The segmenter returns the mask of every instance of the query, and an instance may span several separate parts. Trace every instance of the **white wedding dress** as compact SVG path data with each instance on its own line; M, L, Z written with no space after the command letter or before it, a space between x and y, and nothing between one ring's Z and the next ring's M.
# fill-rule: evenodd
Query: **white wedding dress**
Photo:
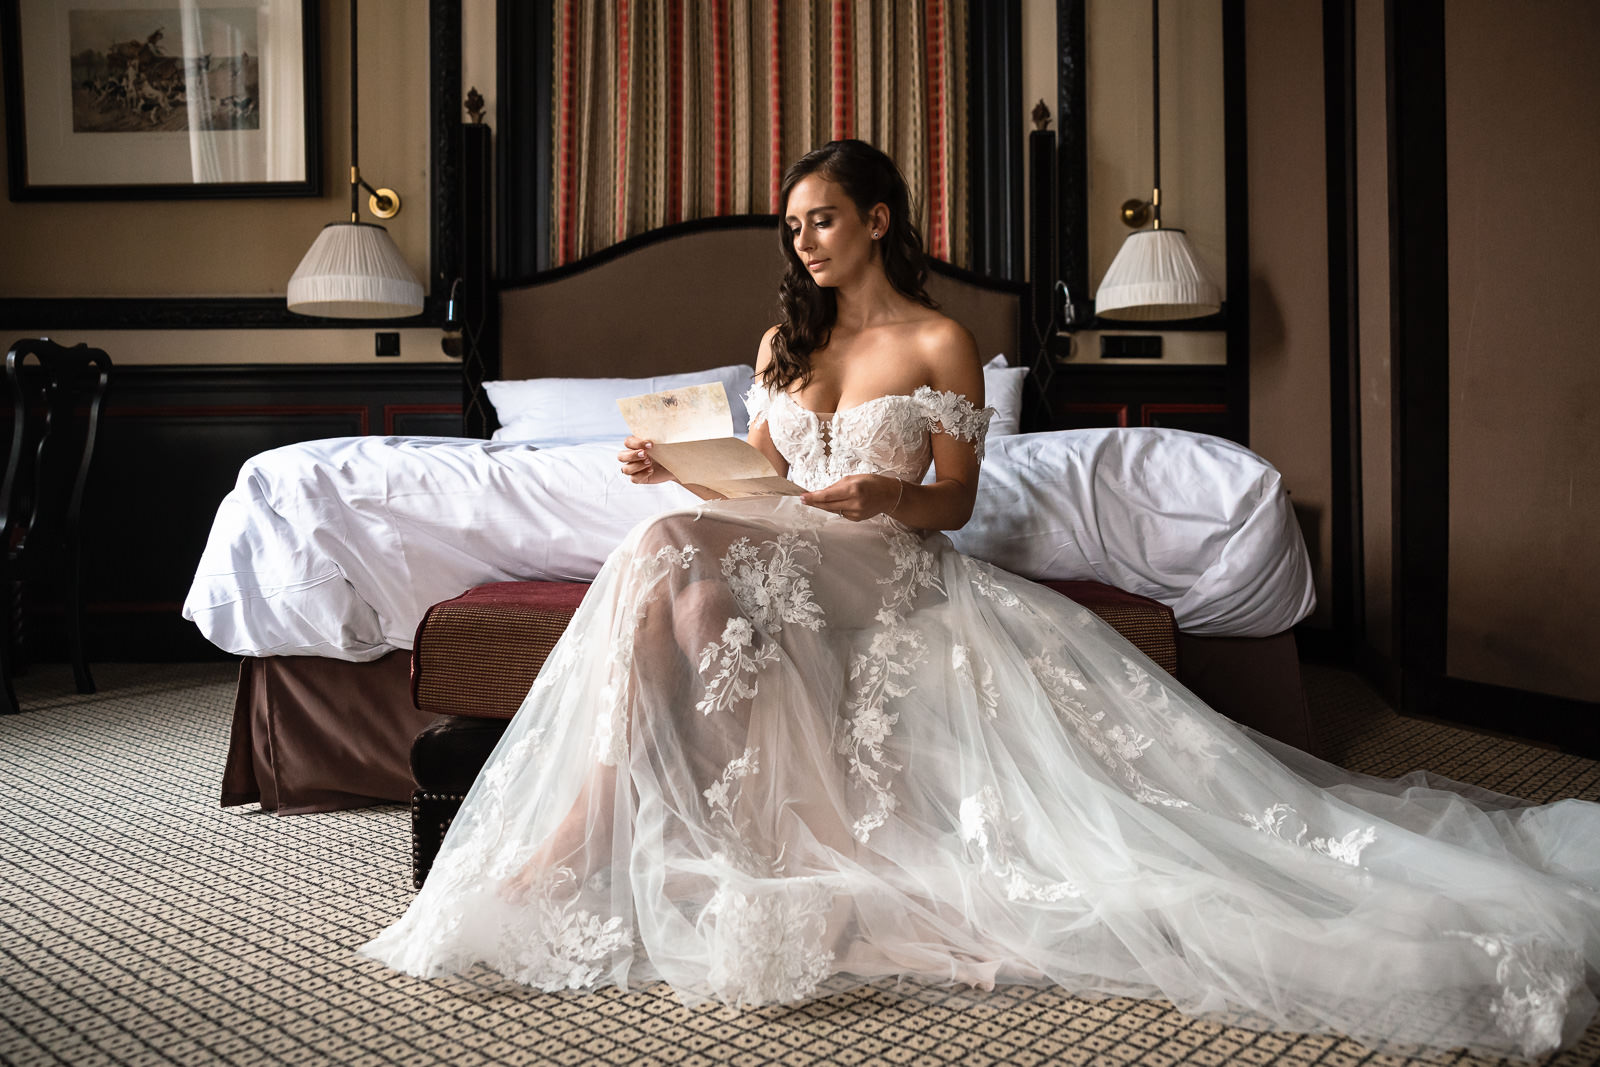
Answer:
M363 951L409 973L431 977L481 963L545 991L666 981L688 1002L770 1003L896 974L937 982L1058 984L1070 991L1166 998L1182 1010L1256 1028L1340 1032L1379 1047L1456 1046L1531 1056L1579 1038L1597 1005L1587 985L1600 965L1600 805L1571 801L1536 807L1467 786L1359 777L1242 729L1208 708L1090 612L1051 591L956 553L944 535L911 530L883 516L857 524L786 498L751 498L691 507L641 524L610 558L467 798L410 910ZM820 416L786 395L751 391L752 421L764 419L796 482L816 489L854 472L886 472L915 483L929 467L933 432L981 445L990 412L927 387Z

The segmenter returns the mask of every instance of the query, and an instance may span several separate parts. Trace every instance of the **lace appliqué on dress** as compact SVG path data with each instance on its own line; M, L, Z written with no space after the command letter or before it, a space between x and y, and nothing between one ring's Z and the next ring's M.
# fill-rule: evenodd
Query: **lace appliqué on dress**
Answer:
M914 689L898 680L909 676L928 654L924 633L905 621L914 599L923 588L941 589L934 571L935 558L917 536L901 528L884 533L894 565L893 575L878 582L891 586L875 616L881 627L872 637L866 652L851 655L848 677L852 691L845 707L850 716L850 729L838 742L838 752L849 757L850 772L858 784L872 793L869 809L852 824L852 833L860 842L867 842L872 831L882 825L895 808L895 799L883 775L903 768L887 756L884 747L899 716L886 708L887 699L907 697Z
M626 756L628 711L632 698L632 680L635 634L645 618L646 606L650 595L673 567L687 570L699 549L694 545L685 545L681 547L664 546L653 555L636 557L632 562L631 591L624 594L618 613L606 683L601 692L601 700L609 711L596 716L592 751L599 763L613 767Z
M1500 1031L1519 1044L1523 1056L1529 1060L1559 1047L1571 996L1584 980L1584 962L1579 950L1540 940L1518 940L1502 935L1476 934L1465 931L1446 931L1446 935L1466 938L1496 961L1495 979L1501 993L1487 1005Z
M1291 805L1284 803L1274 803L1259 816L1241 811L1240 818L1252 828L1293 845L1308 848L1314 852L1353 867L1359 867L1361 853L1377 839L1375 826L1358 827L1339 837L1308 837L1310 827ZM1294 822L1298 822L1298 829L1290 830Z
M781 854L770 858L759 853L750 843L747 824L736 816L734 809L741 795L743 779L759 773L759 749L747 747L742 754L729 762L720 777L702 792L711 813L713 824L720 824L724 848L712 858L725 862L747 875L758 878L771 878L783 874L783 858Z
M1106 766L1129 786L1135 799L1142 803L1175 808L1191 808L1192 804L1166 791L1151 785L1133 765L1154 740L1123 724L1105 725L1105 711L1090 711L1076 693L1087 692L1087 687L1078 672L1056 664L1047 653L1028 660L1029 666L1043 688L1052 706Z
M993 667L987 660L981 660L974 668L972 650L965 645L955 644L952 648L952 668L956 674L972 691L986 717L992 720L997 716L999 696L995 685Z
M474 884L486 875L502 881L520 869L534 849L514 842L508 848L504 836L505 811L512 777L545 745L544 729L534 728L517 740L501 759L489 761L475 786L475 818L461 821L450 847L441 852L429 873L428 886L443 899ZM459 916L452 916L447 925L451 929L459 924Z
M885 394L838 412L820 413L805 408L787 391L746 398L755 424L758 413L766 418L773 443L789 462L788 478L807 488L820 489L850 475L866 473L885 474L915 483L925 474L931 455L931 433L941 433L972 443L980 460L991 409L978 409L957 393L940 393L924 385L911 394Z
M1044 882L1029 879L1011 855L1014 845L998 791L993 785L983 787L978 793L963 799L960 806L960 832L962 841L978 851L982 870L1001 879L1008 900L1052 902L1081 896L1081 891L1072 881Z
M717 674L705 682L704 694L695 707L703 715L730 710L739 702L754 699L758 691L754 677L763 667L778 660L780 654L776 645L768 643L757 650L751 650L756 634L751 622L742 616L735 616L727 621L719 642L710 643L701 651L698 670L704 675L715 661L719 669Z
M808 998L831 973L835 954L821 947L833 894L823 885L806 879L783 879L769 883L765 890L747 893L725 886L715 893L700 917L707 930L711 962L707 978L714 996L736 1006L791 1002Z
M536 888L528 906L534 909L539 937L530 939L522 930L510 929L504 931L495 968L514 980L550 992L591 987L600 976L600 964L625 947L631 953L632 932L619 916L605 919L576 906L581 888L571 867L555 867Z
M988 599L1008 608L1023 608L1022 602L1012 591L995 580L995 569L991 564L961 555L959 562L973 590Z
M747 538L740 538L731 545L721 561L721 570L735 599L757 629L770 634L780 633L783 623L795 624L815 632L824 626L824 610L814 599L809 576L822 557L816 542L787 531L774 540L764 541L759 549ZM762 550L768 550L765 560Z
M928 386L920 386L911 395L929 421L931 432L944 434L973 444L977 457L981 461L984 455L985 440L989 424L995 413L993 408L977 408L963 395L950 391L937 391Z
M743 397L748 416L748 425L752 429L759 423L767 420L772 395L758 377Z
M766 857L750 844L747 824L735 814L745 779L760 773L757 749L746 747L702 793L724 845L712 858L757 881L758 891L747 893L723 884L707 904L700 921L708 933L711 965L707 978L713 992L720 1000L737 1005L792 1001L807 998L832 971L833 954L821 947L833 894L811 879L783 879L783 856Z

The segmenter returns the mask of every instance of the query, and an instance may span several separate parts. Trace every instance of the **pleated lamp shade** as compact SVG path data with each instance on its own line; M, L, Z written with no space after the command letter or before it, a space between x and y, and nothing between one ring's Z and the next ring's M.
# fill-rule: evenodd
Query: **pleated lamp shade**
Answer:
M294 272L287 286L287 305L290 311L302 314L340 318L394 318L415 315L423 311L424 295L422 287L384 227L360 222L334 222L324 227Z
M1128 236L1108 270L1095 297L1096 316L1108 319L1132 321L1155 321L1200 318L1220 311L1222 293L1199 262L1181 229L1140 230Z

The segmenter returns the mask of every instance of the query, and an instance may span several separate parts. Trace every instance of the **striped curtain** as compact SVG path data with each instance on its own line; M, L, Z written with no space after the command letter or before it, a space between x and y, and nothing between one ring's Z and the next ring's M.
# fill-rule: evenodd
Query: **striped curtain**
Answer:
M716 215L776 212L781 175L788 163L832 138L857 137L876 144L896 159L910 186L919 225L932 255L965 267L969 262L966 0L559 0L554 5L554 156L551 262L560 266L633 235L682 220Z

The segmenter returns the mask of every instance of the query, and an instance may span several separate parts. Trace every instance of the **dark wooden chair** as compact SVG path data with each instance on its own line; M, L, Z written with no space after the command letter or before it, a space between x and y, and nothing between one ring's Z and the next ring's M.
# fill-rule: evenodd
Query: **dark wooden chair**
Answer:
M0 504L0 588L6 601L0 626L0 713L19 712L12 682L13 673L26 668L30 632L24 608L31 587L46 579L61 594L76 688L82 694L96 691L87 664L83 633L80 522L83 494L93 454L101 406L112 364L106 352L80 344L70 349L45 339L18 340L6 355L6 381L12 397L13 423Z

